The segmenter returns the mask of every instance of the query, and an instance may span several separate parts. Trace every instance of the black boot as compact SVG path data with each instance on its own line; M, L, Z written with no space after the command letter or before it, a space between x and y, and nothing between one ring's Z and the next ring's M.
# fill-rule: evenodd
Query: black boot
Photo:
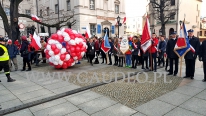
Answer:
M25 68L24 68L20 71L25 71Z
M7 76L7 82L13 82L17 80L11 78L10 75L10 74L5 75Z

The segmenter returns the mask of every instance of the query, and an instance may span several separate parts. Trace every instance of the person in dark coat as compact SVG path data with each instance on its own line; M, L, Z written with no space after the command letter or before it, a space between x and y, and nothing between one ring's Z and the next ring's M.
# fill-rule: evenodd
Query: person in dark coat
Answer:
M9 59L10 57L9 62L10 71L12 71L12 63L13 63L15 67L15 71L17 71L18 70L17 57L16 58L18 51L18 49L16 45L12 44L12 40L10 38L7 43L8 43L6 47L7 47L9 55Z
M88 55L89 51L88 53L88 47L87 48L86 57L89 63L89 53ZM87 46L90 46L89 45L89 38L87 38L86 41Z
M174 51L174 47L175 47L177 41L176 34L174 31L171 35L172 37L173 38L169 39L167 44L166 51L167 56L170 60L170 68L168 76L169 75L173 75L174 74L174 76L176 76L178 72L178 66L179 60L178 62L179 59L177 55ZM175 68L174 73L173 72L173 61L175 61Z
M206 82L206 40L204 40L201 45L200 47L199 54L199 61L202 61L203 63L203 67L204 77L205 78L201 81Z
M93 39L90 39L88 45L88 55L90 64L93 66L93 64L92 60L93 60L95 56L95 52Z
M114 59L115 61L114 66L118 66L118 49L119 43L118 42L118 38L115 38L114 41L114 47L113 51Z
M114 47L111 36L109 39L109 43L111 47L108 53L109 60L109 64L107 65L112 65L112 58L111 58L113 51Z
M188 31L188 37L190 45L194 48L195 52L191 52L193 51L191 50L188 52L186 54L184 58L185 58L186 68L186 76L183 78L189 78L194 79L195 67L195 63L199 50L200 46L200 42L198 38L194 36L193 32L195 32L191 29L189 30Z
M29 42L27 40L26 36L22 36L21 39L22 39L22 43L20 51L21 55L22 58L23 56L23 69L20 71L26 71L24 70L29 71L31 71L31 67L29 59ZM28 70L26 70L26 63L28 67Z
M99 60L98 59L100 50L99 52L99 41L97 37L94 37L94 42L95 46L94 44L95 50L95 60L94 64L99 64Z
M132 68L136 69L137 68L138 60L138 55L141 55L139 54L140 50L140 43L137 36L135 36L133 37L132 48Z
M160 40L158 48L159 57L158 58L158 66L162 65L160 64L163 63L163 68L165 64L164 58L164 54L166 49L166 42L164 36L162 36L161 35Z

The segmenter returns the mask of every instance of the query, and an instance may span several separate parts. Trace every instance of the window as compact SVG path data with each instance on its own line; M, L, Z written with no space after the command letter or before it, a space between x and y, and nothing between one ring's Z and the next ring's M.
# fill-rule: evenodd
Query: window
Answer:
M118 14L119 14L119 5L115 5L115 13Z
M55 14L58 14L58 4L55 4Z
M90 0L90 10L94 10L95 8L95 1L94 0Z
M96 25L94 24L90 24L90 29L91 35L95 35L96 33L96 27L95 29Z
M25 10L25 14L30 15L31 15L31 10Z
M206 31L204 31L204 36L206 36Z
M202 36L202 31L200 31L200 36Z
M175 18L175 13L173 12L174 13L170 13L170 20L174 20Z
M47 16L49 16L49 8L48 6L46 12L47 10Z
M42 17L43 11L41 8L40 13L41 18Z
M171 6L175 5L175 0L171 0Z
M70 0L67 0L67 11L70 11L71 9L71 5Z

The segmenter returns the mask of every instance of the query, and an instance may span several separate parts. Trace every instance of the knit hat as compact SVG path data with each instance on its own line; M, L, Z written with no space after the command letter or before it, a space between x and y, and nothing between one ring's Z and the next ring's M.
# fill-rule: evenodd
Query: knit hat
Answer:
M12 40L10 39L6 42L11 43L12 43Z
M27 37L26 36L22 36L21 39L23 40L27 40Z

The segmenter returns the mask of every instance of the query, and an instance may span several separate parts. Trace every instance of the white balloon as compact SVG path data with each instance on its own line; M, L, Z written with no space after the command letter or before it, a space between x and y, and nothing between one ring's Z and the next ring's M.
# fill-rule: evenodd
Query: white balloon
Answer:
M57 44L56 45L58 49L62 49L62 45L59 43Z
M51 45L47 45L46 48L46 49L50 51L51 49Z
M63 63L64 62L60 60L59 59L58 64L62 65Z
M62 32L62 36L65 37L69 37L69 34L65 32Z
M57 35L62 35L62 32L59 30L57 33Z
M70 40L69 43L71 45L76 45L76 42L74 40Z
M70 59L70 55L68 54L67 53L65 60L69 60Z
M74 60L77 60L79 58L77 57L73 57Z
M75 62L74 62L70 65L73 66L75 65Z
M50 56L53 56L54 54L54 52L50 50L49 53Z
M49 60L49 62L53 63L52 57L50 57Z
M76 60L75 63L78 63L78 60Z
M82 58L85 54L85 52L81 52L81 53Z
M59 44L59 43L56 39L54 42L55 44Z
M55 55L55 61L59 61L60 60L60 56L59 55Z
M77 34L79 33L75 30L73 30L71 31L75 34Z
M62 48L60 53L62 54L66 53L66 48Z
M62 28L61 30L62 34L65 30L65 28Z
M68 40L69 42L71 38L68 36L69 37L64 37L64 41L68 42Z
M78 38L75 38L75 41L78 45L80 42Z
M56 62L53 62L54 65L58 65L58 62L54 61Z
M48 42L48 44L52 44L52 40L50 39Z

